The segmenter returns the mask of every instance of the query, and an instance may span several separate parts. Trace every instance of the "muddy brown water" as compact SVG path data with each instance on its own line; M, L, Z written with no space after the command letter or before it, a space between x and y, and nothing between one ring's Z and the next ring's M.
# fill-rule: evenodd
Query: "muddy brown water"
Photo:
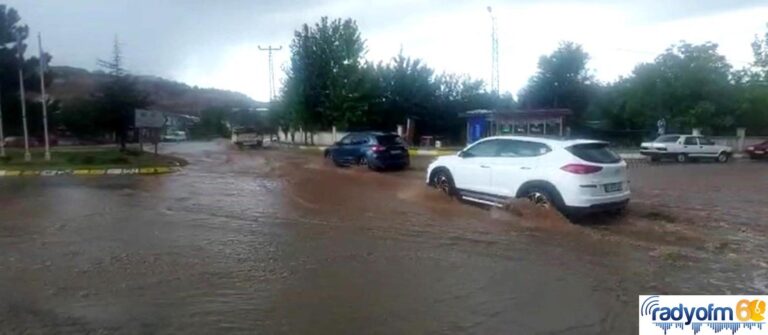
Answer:
M336 169L317 155L282 150L236 151L223 142L170 144L163 148L192 162L182 173L165 176L72 177L0 179L0 333L275 333L350 334L437 333L521 334L542 333L593 334L637 334L637 294L764 294L768 289L768 266L765 261L768 208L764 193L768 184L767 164L751 163L635 166L631 171L634 199L627 214L621 217L591 217L575 225L554 213L517 203L511 210L488 209L453 201L424 186L422 171L375 173L359 168ZM417 157L414 166L426 164Z

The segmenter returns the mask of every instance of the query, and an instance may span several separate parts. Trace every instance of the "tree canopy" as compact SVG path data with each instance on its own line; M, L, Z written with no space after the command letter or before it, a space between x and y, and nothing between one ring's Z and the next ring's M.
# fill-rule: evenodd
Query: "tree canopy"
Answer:
M420 59L415 59L404 55L402 51L388 62L375 64L365 60L366 46L354 20L329 19L325 17L313 26L305 25L295 32L291 48L291 63L286 72L286 78L280 100L273 106L277 111L274 119L283 128L313 130L328 129L334 126L344 130L378 130L393 131L397 125L404 125L408 117L415 122L417 134L441 135L458 139L462 128L459 113L470 109L512 106L514 102L510 94L500 97L487 92L483 82L455 74L438 74Z
M593 79L588 70L587 65L590 56L583 49L581 45L571 42L564 42L551 54L540 57L538 64L538 72L530 79L528 84L521 93L520 97L521 105L527 108L568 108L573 111L577 119L581 118L588 106L592 97L592 92Z

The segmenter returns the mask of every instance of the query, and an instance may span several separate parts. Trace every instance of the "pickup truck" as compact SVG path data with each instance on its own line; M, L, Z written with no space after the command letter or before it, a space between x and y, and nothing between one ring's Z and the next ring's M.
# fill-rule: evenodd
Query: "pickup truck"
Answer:
M262 135L255 130L251 128L235 128L232 132L231 138L231 142L239 148L262 147L264 141Z
M706 158L711 158L721 163L727 162L733 153L733 149L728 146L717 145L714 141L703 136L693 135L662 135L652 142L648 142L642 143L640 152L642 155L650 157L651 161L657 161L667 158L673 159L680 163L693 159Z

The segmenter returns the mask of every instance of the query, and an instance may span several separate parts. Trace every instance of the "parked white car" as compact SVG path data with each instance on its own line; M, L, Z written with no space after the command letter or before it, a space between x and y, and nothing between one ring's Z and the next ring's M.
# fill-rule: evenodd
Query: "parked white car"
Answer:
M527 198L536 204L545 207L554 207L569 216L598 211L622 211L630 200L630 190L626 162L608 148L608 143L594 140L561 140L530 137L502 136L486 138L471 145L455 155L439 157L429 165L426 177L427 184L439 189L448 195L479 203L500 206L513 198Z
M733 149L728 146L717 145L714 141L703 136L691 135L662 135L652 142L646 142L641 144L641 154L649 157L653 161L658 161L665 158L673 159L681 163L685 162L692 158L711 158L721 163L727 162L733 153Z

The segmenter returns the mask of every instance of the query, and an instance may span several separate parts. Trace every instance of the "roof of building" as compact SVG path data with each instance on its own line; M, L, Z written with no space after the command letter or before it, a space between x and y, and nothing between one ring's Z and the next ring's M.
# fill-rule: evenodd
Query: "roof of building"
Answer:
M607 142L599 140L566 138L556 137L525 136L511 136L506 135L502 136L493 136L484 138L479 141L483 141L497 139L504 139L535 142L546 144L551 146L560 147L567 147L573 145L579 144L594 143L607 143Z
M573 114L572 110L565 108L552 108L550 109L509 109L491 110L483 109L471 110L463 113L460 115L464 117L481 116L486 115L491 116L514 117L526 118L545 117L556 117L567 116Z

